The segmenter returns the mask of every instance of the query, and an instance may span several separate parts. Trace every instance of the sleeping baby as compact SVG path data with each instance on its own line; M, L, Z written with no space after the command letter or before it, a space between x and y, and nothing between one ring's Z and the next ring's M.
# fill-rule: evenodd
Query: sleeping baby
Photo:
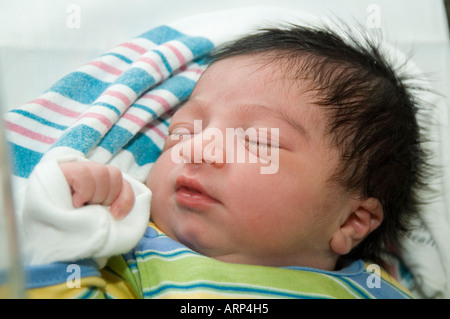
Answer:
M140 223L150 215L150 225L145 221L136 232L139 241L115 256L102 255L104 269L95 275L102 278L102 283L81 282L76 297L95 289L98 295L118 297L173 297L188 296L189 289L201 297L219 297L219 288L182 284L162 285L174 276L192 277L195 282L222 282L224 286L239 285L239 269L250 269L257 277L264 271L289 278L289 287L277 287L277 281L258 283L268 291L257 296L293 297L316 296L337 298L344 297L408 298L412 296L381 269L378 278L366 268L371 265L387 266L383 256L386 243L398 246L400 238L408 227L406 222L417 211L415 193L421 183L424 159L416 117L417 105L401 74L394 70L371 41L341 36L326 28L290 26L265 29L228 44L215 52L210 65L198 81L189 99L172 117L165 146L150 172L145 184L151 192L151 208L140 217ZM80 209L91 206L108 207L116 224L132 218L138 208L136 191L138 182L124 176L113 166L81 160L60 162L57 166L71 191L72 206ZM159 265L158 260L182 250L206 269L207 275L189 263L172 268ZM332 283L322 283L332 277L345 283L353 279L360 291L347 295ZM240 290L231 288L224 296L233 296ZM286 295L270 294L276 290L286 291ZM142 279L154 275L159 277L152 280ZM75 263L78 260L54 260Z

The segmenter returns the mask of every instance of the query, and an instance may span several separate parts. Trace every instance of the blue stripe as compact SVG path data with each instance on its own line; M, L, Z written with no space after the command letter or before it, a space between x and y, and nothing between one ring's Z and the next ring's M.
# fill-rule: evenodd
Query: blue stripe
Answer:
M167 258L171 258L177 256L185 255L200 256L204 256L200 254L188 249L185 250L183 250L172 252L170 251L167 253L154 250L148 250L140 252L136 252L136 256L140 257L140 258L144 259L148 257L155 256Z
M81 297L77 298L80 299L91 299L98 293L98 289L96 288L91 288L89 287L84 293Z
M133 61L132 60L128 58L123 55L111 52L109 53L107 53L100 56L100 57L107 56L113 56L129 64L133 63Z
M47 126L60 130L64 130L67 129L67 126L62 125L54 123L34 114L35 113L30 113L30 112L18 109L14 109L16 110L11 110L10 112L19 114L23 116L27 117L36 121Z
M144 297L150 298L167 290L179 290L183 291L200 288L201 289L210 289L218 291L227 292L232 292L256 294L270 296L274 296L286 298L320 299L318 298L327 299L327 296L313 296L300 293L271 290L268 288L260 288L240 286L225 286L217 284L205 283L198 283L186 284L188 283L177 284L166 284L163 286L156 288L158 289L144 291Z
M99 278L100 274L94 261L86 259L72 263L60 262L50 264L31 266L25 266L26 282L26 288L29 289L49 286L67 282L67 280L71 278L70 276L74 274L74 268L68 266L71 265L76 265L80 267L80 278L96 276Z
M138 104L134 104L131 106L145 111L151 114L154 119L154 120L158 120L159 122L163 124L167 127L169 126L169 122L167 120L157 116L159 115L152 109L146 106Z
M158 89L162 89L167 90L174 94L180 102L186 100L190 95L196 83L197 82L181 75L178 75L168 79L160 85L159 84Z
M187 247L180 243L181 242L176 241L164 234L159 234L152 226L148 226L145 231L144 235L139 242L135 249L136 253L145 253L146 250L154 250L162 252L168 252L179 249L187 249Z
M197 59L193 60L193 62L197 63L199 65L207 65L211 63L212 61L212 59L209 53L209 52L203 56Z
M168 127L169 127L169 122L161 117L159 117L157 113L152 109L144 105L138 104L133 104L133 107L140 109L149 113L153 116L153 120L156 120Z
M380 287L369 288L367 284L367 280L369 279L369 276L378 276L374 273L365 271L359 276L353 276L348 278L366 289L366 291L370 293L374 297L378 299L395 299L412 298L396 287L392 284L386 281L380 276L378 278L380 281Z
M106 107L111 110L115 112L120 118L121 114L121 113L119 109L112 105L108 103L104 102L97 102L92 105L95 105L102 106Z
M362 298L367 299L372 299L375 297L374 296L368 293L369 292L363 289L358 285L347 277L341 276L332 276L335 278L342 281L350 288ZM359 276L355 278L360 278L363 276Z
M134 255L130 254L124 254L123 256L127 263L131 271L138 270L138 268L137 261L134 259Z
M398 299L402 298L409 299L413 299L413 296L410 295L405 293L405 292L398 288L392 283L387 281L382 278L381 279L381 283L380 288L368 288L372 290L371 291L375 290L374 295L379 295L378 289L379 290L383 290L380 298L391 299ZM385 285L389 287L390 288L383 287L381 286Z
M153 50L153 52L160 56L160 57L169 73L172 74L173 72L173 70L171 66L167 60L165 56L161 51L157 50Z
M43 153L37 152L10 142L8 142L9 150L11 158L11 165L13 170L13 174L20 177L28 178L35 166L41 159L43 157Z
M132 68L121 74L117 80L116 80L115 84L121 84L129 87L139 96L153 86L156 82L154 78L149 74L143 70L139 68Z
M169 121L166 119L164 119L160 117L158 117L157 120L159 121L167 127L169 127Z
M78 102L86 104L90 104L94 102L107 88L111 84L106 82L101 81L87 74L80 72L73 72L60 80L47 91L55 92Z
M72 148L86 154L97 144L101 137L101 133L94 129L84 124L80 124L66 132L52 147L64 146Z
M150 163L154 163L157 159L161 153L161 149L153 142L154 141L144 134L138 132L134 137L124 148L132 153L136 162L140 166Z
M201 37L184 37L177 39L177 40L181 42L188 47L193 54L194 58L200 57L208 53L214 48L214 44L209 40L205 38Z
M109 151L111 154L115 154L118 151L132 139L133 135L127 130L119 126L115 125L111 127L111 128L100 142L98 146L102 147Z
M139 104L133 104L132 107L137 107L135 108L141 109L149 113L155 118L157 117L157 113L152 109L146 106Z
M211 41L206 38L202 37L192 37L184 34L178 31L167 26L161 26L145 33L140 36L141 38L145 38L153 42L158 45L160 45L166 42L173 40L179 41L188 47L194 55L194 58L201 56L207 53L213 49L214 45Z

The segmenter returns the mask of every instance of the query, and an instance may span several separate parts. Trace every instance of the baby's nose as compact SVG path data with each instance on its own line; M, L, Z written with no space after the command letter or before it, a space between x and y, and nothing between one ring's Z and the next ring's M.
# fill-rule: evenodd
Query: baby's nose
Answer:
M212 127L206 127L200 134L196 134L191 140L191 147L190 162L198 164L203 163L208 163L220 168L224 166L226 158L225 149L224 145L225 145L224 135L222 131L218 128Z

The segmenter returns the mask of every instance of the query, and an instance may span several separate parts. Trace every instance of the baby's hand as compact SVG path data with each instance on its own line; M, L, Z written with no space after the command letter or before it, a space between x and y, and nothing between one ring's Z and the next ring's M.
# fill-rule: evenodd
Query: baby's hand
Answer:
M77 208L87 204L98 204L106 206L111 206L110 211L114 218L120 219L126 216L131 210L134 204L135 196L130 184L123 178L120 170L114 166L106 165L94 162L65 162L59 164L62 171L72 191L72 200L73 206Z

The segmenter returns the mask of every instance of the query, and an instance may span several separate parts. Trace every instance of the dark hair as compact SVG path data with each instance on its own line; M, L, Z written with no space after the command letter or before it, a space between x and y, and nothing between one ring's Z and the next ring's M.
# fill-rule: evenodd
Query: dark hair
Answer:
M355 32L349 28L340 28L341 35L329 27L305 27L293 25L285 25L281 27L263 29L218 49L212 56L213 63L231 57L256 54L262 54L275 62L283 62L285 67L295 72L295 80L308 80L310 89L317 93L317 105L325 109L329 116L330 120L328 133L333 144L337 146L341 155L339 168L332 179L350 191L359 191L361 198L375 197L382 203L384 219L381 225L349 253L353 257L383 263L382 252L387 242L398 248L401 234L408 229L408 222L418 211L418 191L424 184L424 175L426 164L426 155L422 147L422 139L417 116L419 101L413 93L418 88L407 84L410 79L405 72L394 68L382 54L379 45L368 37Z

